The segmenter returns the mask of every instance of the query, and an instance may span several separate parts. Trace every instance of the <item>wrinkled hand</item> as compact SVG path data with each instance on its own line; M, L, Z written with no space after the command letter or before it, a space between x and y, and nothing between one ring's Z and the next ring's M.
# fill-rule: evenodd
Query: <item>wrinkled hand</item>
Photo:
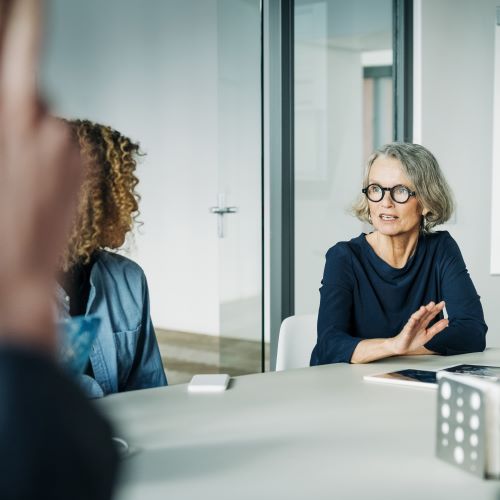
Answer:
M402 331L395 337L391 341L391 346L395 355L406 355L411 353L422 347L428 342L437 334L447 327L449 323L447 319L443 319L437 322L429 328L427 328L430 322L442 311L445 306L445 302L443 301L437 304L431 302L425 306L421 306L419 310L412 314Z
M38 0L0 0L0 231L2 243L0 247L0 338L54 351L56 344L53 316L52 293L56 269L72 218L80 177L78 153L66 125L50 116L44 107L37 91L36 80L40 34L40 4Z

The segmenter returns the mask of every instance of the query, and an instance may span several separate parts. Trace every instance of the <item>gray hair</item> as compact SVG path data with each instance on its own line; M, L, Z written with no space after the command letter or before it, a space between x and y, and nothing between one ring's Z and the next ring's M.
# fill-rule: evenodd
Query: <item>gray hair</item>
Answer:
M395 142L383 146L372 154L368 160L364 175L363 186L367 187L371 167L376 159L381 156L394 158L400 161L405 175L412 183L416 192L416 198L428 212L422 220L422 230L430 233L435 226L445 223L452 215L454 208L453 194L442 172L436 159L431 152L421 145L409 143ZM361 195L353 207L353 214L363 222L371 223L368 202L365 195Z

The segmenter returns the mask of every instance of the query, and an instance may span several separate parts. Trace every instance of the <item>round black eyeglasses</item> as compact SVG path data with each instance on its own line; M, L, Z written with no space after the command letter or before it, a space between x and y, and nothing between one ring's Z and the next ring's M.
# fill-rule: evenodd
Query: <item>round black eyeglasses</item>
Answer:
M384 197L386 191L389 191L391 197L394 202L402 204L407 202L409 198L416 195L416 192L411 190L407 187L403 185L397 185L391 188L387 187L383 187L377 184L369 184L366 188L362 189L362 193L364 193L370 201L375 202L380 202Z

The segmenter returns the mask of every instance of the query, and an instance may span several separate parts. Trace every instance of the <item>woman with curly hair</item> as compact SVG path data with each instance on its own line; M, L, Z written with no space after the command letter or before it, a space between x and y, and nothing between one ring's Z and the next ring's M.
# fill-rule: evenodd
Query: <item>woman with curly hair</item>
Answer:
M138 145L112 128L85 120L73 120L68 122L79 145L84 171L84 179L79 198L77 214L65 254L62 258L59 301L62 317L96 314L101 320L97 337L93 345L88 365L82 378L82 383L89 396L96 397L118 392L166 385L167 381L149 311L149 299L147 283L142 269L131 260L110 251L121 247L137 216L139 197L135 190L138 180L134 173L136 166L136 158L140 153Z

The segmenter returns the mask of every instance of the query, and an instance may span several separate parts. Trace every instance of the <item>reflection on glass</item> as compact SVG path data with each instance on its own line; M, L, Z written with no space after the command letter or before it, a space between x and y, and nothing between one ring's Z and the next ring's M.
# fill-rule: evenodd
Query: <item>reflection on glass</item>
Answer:
M361 189L362 174L366 158L373 149L392 140L392 0L295 0L295 257L295 314L316 313L319 301L318 291L323 269L325 252L336 242L357 236L364 227L349 214L349 209Z

